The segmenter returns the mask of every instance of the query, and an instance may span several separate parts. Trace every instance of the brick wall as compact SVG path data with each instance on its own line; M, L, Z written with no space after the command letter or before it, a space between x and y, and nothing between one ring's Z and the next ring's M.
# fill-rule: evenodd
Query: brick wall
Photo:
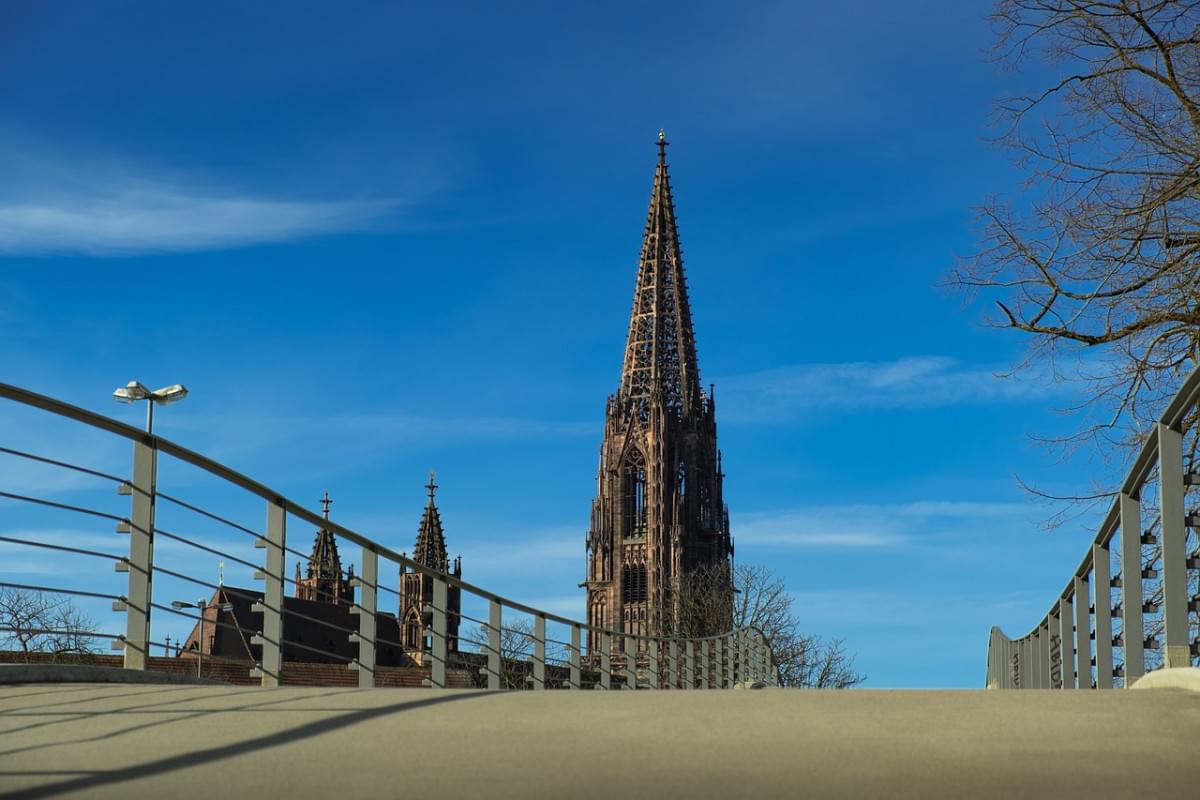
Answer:
M301 662L284 662L281 680L282 685L301 686L333 686L358 687L358 673L340 664L325 664ZM82 664L118 668L123 666L123 656L115 654L77 654L55 657L51 654L10 652L0 651L0 663L41 663ZM243 661L231 661L206 658L202 666L202 677L228 684L254 686L262 684L260 679L251 677L248 673L254 664ZM418 668L376 667L376 685L380 687L396 687L421 688L428 672ZM193 676L196 674L196 660L191 657L150 656L150 670ZM471 688L469 674L448 669L447 681L450 688Z

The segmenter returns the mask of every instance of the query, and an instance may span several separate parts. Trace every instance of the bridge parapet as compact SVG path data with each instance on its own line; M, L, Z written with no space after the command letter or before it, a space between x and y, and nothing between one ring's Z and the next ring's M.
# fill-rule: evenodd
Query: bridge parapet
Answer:
M127 548L81 547L95 536L56 541L1 535L6 548L47 549L68 557L108 561L115 571L67 570L69 587L0 580L0 588L112 601L112 612L124 615L123 634L61 625L40 628L0 626L0 634L109 639L128 669L149 670L151 647L169 652L169 642L154 638L154 623L165 615L187 617L200 625L194 656L199 673L206 661L245 661L249 675L265 686L280 686L286 658L337 664L356 672L360 688L377 686L377 670L415 662L426 671L426 685L436 688L461 686L464 673L480 688L630 688L731 688L751 681L776 685L777 673L768 640L758 628L744 627L706 638L651 637L600 628L512 600L422 564L293 501L235 470L164 438L49 397L0 382L0 398L25 412L48 416L78 432L126 441L132 446L132 459L101 469L57 453L33 452L0 440L0 457L110 487L105 501L90 487L79 500L20 488L20 471L0 471L0 518L16 519L14 509L37 509L103 524L128 540ZM338 613L292 602L285 565L290 556L306 563L310 555L289 546L289 530L299 523L327 531L358 554L359 574L345 576L353 589ZM432 590L424 600L424 635L419 643L402 641L400 621L380 608L398 601L405 572L426 575ZM197 552L219 557L262 584L261 591L247 591L199 577L194 565ZM193 604L156 602L155 580L168 580L213 592L214 601L194 604L199 614L181 610ZM225 633L242 658L215 653L206 642L205 625L212 634ZM586 652L587 631L598 633L603 645L596 653ZM479 624L478 639L457 629L465 620ZM306 640L289 630L289 623L305 627ZM451 591L461 593L462 607L448 602ZM460 652L456 642L476 645L477 652ZM4 485L5 476L17 476L17 486ZM263 521L260 528L246 521L251 514ZM127 507L110 507L118 497Z
M1192 371L1150 432L1079 565L1040 621L1026 634L1013 640L993 626L989 639L986 684L988 688L1109 688L1130 686L1149 670L1200 665L1200 492L1200 446L1196 428L1200 399L1200 371Z

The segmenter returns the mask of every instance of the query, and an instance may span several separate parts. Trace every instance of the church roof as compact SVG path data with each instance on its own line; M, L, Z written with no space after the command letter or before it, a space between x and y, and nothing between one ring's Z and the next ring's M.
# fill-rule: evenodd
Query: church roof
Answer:
M358 657L358 644L345 632L358 630L358 617L352 614L350 606L284 596L283 601L282 659L288 661L346 664ZM206 633L213 645L204 647L204 654L233 659L262 661L261 645L251 643L252 634L263 629L263 613L253 608L265 598L262 590L221 586L208 602L209 607L227 604L232 608L218 616L219 625L214 626L210 616ZM402 648L398 621L394 615L379 610L376 615L376 664L380 666L406 666L412 663ZM185 651L201 642L198 622L182 646Z
M430 472L430 482L426 487L428 491L428 503L423 514L414 548L413 560L424 566L446 572L449 566L444 534L439 512L435 502L435 492L438 487L434 482L435 474Z
M644 234L619 393L621 400L634 403L641 417L645 419L650 398L660 394L666 407L678 417L697 408L702 399L693 327L665 152L668 144L661 130L658 141L659 153Z

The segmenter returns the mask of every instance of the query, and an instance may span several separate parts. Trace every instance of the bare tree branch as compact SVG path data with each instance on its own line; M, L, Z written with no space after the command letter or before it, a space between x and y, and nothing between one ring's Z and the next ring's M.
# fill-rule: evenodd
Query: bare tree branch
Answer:
M719 628L714 622L729 606L728 593L733 593L733 628L752 626L761 631L771 648L776 664L777 679L780 686L808 688L850 688L866 679L854 670L854 658L846 653L842 641L825 642L819 637L801 633L799 621L792 612L793 600L781 578L766 566L738 564L734 567L730 584L727 566L719 564L689 574L680 584L681 618L686 626L680 635L689 636Z
M1119 461L1127 462L1185 373L1198 363L1200 336L1200 2L1177 0L997 0L992 19L998 30L997 57L1018 71L1034 59L1059 72L1042 90L999 101L997 113L1005 131L1001 139L1028 175L1028 191L1018 201L989 200L979 209L982 237L978 252L960 261L947 280L969 294L991 294L998 314L986 318L990 324L1026 334L1031 353L1024 363L1047 362L1055 379L1083 381L1089 401L1068 411L1079 419L1076 432L1050 440L1070 452L1086 442L1117 451ZM1087 371L1078 370L1078 357L1091 350ZM1096 500L1105 493L1095 492L1079 500Z

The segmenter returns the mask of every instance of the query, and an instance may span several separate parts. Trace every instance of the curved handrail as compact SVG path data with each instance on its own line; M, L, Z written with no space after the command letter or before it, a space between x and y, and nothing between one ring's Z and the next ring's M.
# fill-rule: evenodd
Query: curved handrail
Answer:
M997 661L1001 656L1000 650L1021 662L1020 647L1028 647L1031 639L1040 639L1040 631L1048 631L1051 619L1060 618L1066 603L1073 605L1078 582L1094 583L1087 578L1094 574L1098 548L1106 561L1109 547L1119 529L1124 540L1122 521L1123 508L1139 508L1141 490L1157 464L1171 470L1168 475L1178 475L1179 485L1172 478L1160 503L1165 507L1169 505L1170 520L1163 519L1164 529L1169 523L1172 548L1162 554L1164 576L1171 575L1176 583L1171 602L1165 604L1164 615L1172 615L1170 630L1175 633L1166 644L1167 648L1187 647L1188 657L1200 648L1197 643L1176 641L1182 624L1183 636L1187 636L1189 603L1199 598L1186 598L1188 572L1196 556L1185 553L1186 528L1200 524L1200 519L1190 519L1183 508L1184 491L1196 476L1182 475L1179 439L1186 416L1200 401L1200 367L1196 367L1186 378L1146 437L1077 569L1072 572L1066 586L1053 602L1042 620L1024 635L1015 639L1009 638L997 627L993 627L989 636L987 684L992 687L1003 674ZM1142 578L1142 566L1140 556L1132 572L1126 569L1126 559L1122 558L1121 586L1136 581L1140 591ZM1098 649L1112 649L1093 631L1089 630L1089 641L1096 640ZM1168 649L1168 666L1183 659L1177 648L1173 653ZM1050 664L1033 664L1044 668L1041 684L1049 683ZM1098 676L1097 684L1101 689L1111 685L1111 677ZM1172 453L1165 453L1164 437L1170 437ZM1088 624L1097 610L1089 600ZM1100 618L1111 620L1112 609L1102 610ZM1117 585L1105 575L1105 589ZM1136 534L1141 547L1141 532L1139 522ZM1161 484L1164 469L1160 469L1160 492L1165 489ZM1021 686L1019 666L1015 682ZM1044 643L1036 641L1038 648L1044 648ZM1014 682L1000 680L999 685Z
M754 632L767 641L762 631L755 626L745 626L707 637L646 636L594 626L521 603L465 581L453 575L427 567L371 539L308 509L267 486L223 464L163 437L122 422L51 397L9 384L0 382L0 397L93 427L141 444L198 468L280 507L283 511L319 528L324 528L352 542L411 570L445 582L486 600L495 602L513 610L559 624L577 627L581 630L642 641L709 641L722 640L736 634ZM774 656L770 654L773 669Z

